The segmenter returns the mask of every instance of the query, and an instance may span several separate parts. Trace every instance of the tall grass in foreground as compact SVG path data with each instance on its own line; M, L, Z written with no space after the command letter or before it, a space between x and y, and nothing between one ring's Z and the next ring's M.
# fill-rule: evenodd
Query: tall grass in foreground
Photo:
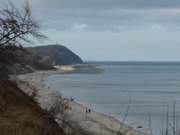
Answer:
M152 125L152 117L150 113L148 113L148 129L147 131L149 135L180 135L180 122L178 118L178 115L176 107L177 107L176 105L176 101L174 101L171 107L168 105L167 104L167 109L165 113L162 117L161 126L161 128L159 128L159 133L154 133L154 131ZM125 123L128 117L131 103L132 103L131 99L129 99L129 103L128 105L125 113L122 122ZM126 132L124 132L122 131L122 127L120 127L118 132L116 133L119 135L124 135L128 134L128 132L132 129L130 128L129 130L128 128ZM142 129L142 126L141 127Z
M151 114L149 113L148 115L149 119L148 117L149 129L149 134L152 135L180 135L180 121L178 120L176 106L176 101L174 102L173 103L171 110L169 105L167 105L167 109L161 120L161 128L159 128L159 132L160 130L159 134L153 132L152 123Z
M174 102L172 108L172 112L170 112L169 106L167 106L166 119L165 125L165 129L162 128L162 135L180 135L180 129L179 124L178 120L179 122L177 115L176 106L176 102Z

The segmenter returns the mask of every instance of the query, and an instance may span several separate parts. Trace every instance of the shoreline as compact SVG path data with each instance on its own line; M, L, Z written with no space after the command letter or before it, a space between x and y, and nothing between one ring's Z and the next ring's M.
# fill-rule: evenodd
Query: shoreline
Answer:
M132 135L146 135L146 134L136 130L123 123L111 116L106 115L98 112L93 111L92 109L90 113L86 113L87 107L81 104L74 101L67 100L68 102L68 106L72 109L68 109L65 113L68 117L67 117L69 122L70 121L76 125L77 125L87 132L96 135L117 135L121 133L121 134ZM57 74L70 73L74 71L75 69L71 66L61 66L64 68L58 68L58 70L54 71L55 70L49 71L41 71L28 74L20 75L16 77L12 77L12 80L16 81L21 90L30 96L32 96L34 91L36 91L36 96L35 94L34 100L39 104L41 108L47 110L56 103L56 102L60 97L61 99L64 97L61 97L59 92L57 92L51 88L46 86L43 82L47 80L49 76ZM56 113L58 114L54 117L61 117L60 114Z

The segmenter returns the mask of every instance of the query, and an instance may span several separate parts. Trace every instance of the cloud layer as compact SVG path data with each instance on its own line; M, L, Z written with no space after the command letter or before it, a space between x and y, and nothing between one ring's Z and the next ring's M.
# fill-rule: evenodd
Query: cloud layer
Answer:
M30 0L30 2L38 19L44 22L44 24L51 28L55 28L61 30L73 29L73 26L82 25L86 25L86 27L82 27L85 29L99 31L108 31L106 30L115 31L124 30L130 28L143 28L150 27L155 24L161 25L161 27L171 28L174 27L175 29L179 27L180 21L180 0L74 0L50 0L52 1L46 0ZM15 4L20 5L26 0L16 0ZM2 0L0 0L0 3L6 3Z
M32 5L34 16L41 21L45 28L45 32L52 40L50 41L58 41L67 45L75 50L86 59L95 59L99 58L98 53L105 55L111 49L110 55L102 59L104 60L108 58L119 60L174 60L176 58L172 56L177 54L177 48L179 48L180 41L177 35L180 35L180 0L29 0ZM96 49L95 56L91 56L86 52L87 46L91 46L88 48L94 50ZM14 0L16 5L20 5L26 1L24 0ZM2 6L5 0L0 0L0 5ZM167 55L168 50L171 50L172 55ZM111 46L117 49L113 50ZM149 55L154 53L154 56ZM118 49L122 51L117 52ZM178 56L176 59L180 60ZM162 50L164 46L165 50Z

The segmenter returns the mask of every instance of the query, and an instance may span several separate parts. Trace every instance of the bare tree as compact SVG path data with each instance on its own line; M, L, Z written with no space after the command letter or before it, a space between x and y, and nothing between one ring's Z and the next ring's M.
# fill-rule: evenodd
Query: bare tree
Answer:
M40 32L39 31L41 27L40 26L37 21L34 20L32 16L31 9L29 4L28 1L22 9L22 12L11 3L8 4L5 8L0 10L0 47L10 45L20 45L20 41L24 41L28 42L30 41L28 37L30 36L38 38L45 38L45 36Z
M22 64L27 57L27 52L22 46L22 42L31 42L30 37L34 37L38 39L42 39L47 38L40 31L41 27L37 21L32 17L31 9L29 4L28 2L23 6L24 7L20 10L10 2L5 8L1 9L0 10L0 79L4 79L8 78L8 74L10 74L10 70L9 72L10 67L16 63Z

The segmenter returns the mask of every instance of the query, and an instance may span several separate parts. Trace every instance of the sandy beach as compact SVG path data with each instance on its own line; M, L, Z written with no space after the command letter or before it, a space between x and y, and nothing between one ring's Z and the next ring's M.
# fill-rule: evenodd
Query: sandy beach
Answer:
M53 90L44 84L44 81L47 80L48 76L56 74L61 74L69 72L73 72L75 69L70 66L64 66L60 68L57 69L59 70L53 71L41 71L28 74L21 75L14 77L12 77L12 80L15 80L20 88L21 89L30 96L34 96L33 97L40 106L42 108L46 110L48 110L55 104L56 104L57 100L66 100L68 105L68 109L64 112L64 116L66 116L67 121L72 123L72 125L79 127L83 130L91 134L98 135L124 135L122 134L131 135L145 135L145 134L141 132L134 129L110 116L105 115L94 111L92 110L89 111L86 107L76 102L69 99L64 99L59 93L54 90ZM60 125L62 122L58 120L62 118L61 112L57 112L55 116ZM33 95L34 91L37 94Z

